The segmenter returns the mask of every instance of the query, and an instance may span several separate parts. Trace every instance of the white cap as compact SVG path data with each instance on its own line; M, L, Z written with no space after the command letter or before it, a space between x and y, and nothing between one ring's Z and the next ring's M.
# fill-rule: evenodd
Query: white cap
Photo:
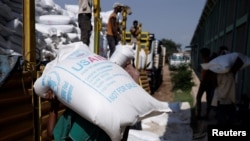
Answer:
M124 5L118 2L117 2L113 4L113 8L115 8L119 6L123 7Z

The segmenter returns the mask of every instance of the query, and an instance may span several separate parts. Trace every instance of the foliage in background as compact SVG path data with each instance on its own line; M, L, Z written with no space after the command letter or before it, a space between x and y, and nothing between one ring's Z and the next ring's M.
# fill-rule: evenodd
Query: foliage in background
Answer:
M189 102L189 103L191 107L191 111L193 115L194 105L194 98L191 93L192 87L196 85L195 84L193 81L192 72L189 68L189 65L185 64L187 65L182 65L176 70L172 72L171 73L171 80L173 84L173 86L172 90L174 93L174 101L183 102Z
M190 91L194 85L195 85L193 81L192 72L188 67L188 65L182 65L175 70L176 71L171 72L171 80L173 84L172 92L173 91L179 90L186 91Z
M161 41L162 45L166 47L166 55L165 60L166 64L168 61L168 57L173 53L179 52L179 51L181 48L181 44L178 44L173 41L169 39L163 39L165 38L161 39Z

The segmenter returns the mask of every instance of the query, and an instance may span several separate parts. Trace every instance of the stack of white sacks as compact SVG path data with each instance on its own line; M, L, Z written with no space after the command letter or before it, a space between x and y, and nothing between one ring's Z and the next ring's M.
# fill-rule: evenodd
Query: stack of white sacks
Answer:
M55 58L58 50L58 45L64 44L68 44L80 40L80 30L77 24L77 13L78 7L74 8L69 8L65 5L66 6L64 7L69 9L64 9L62 8L52 0L36 0L35 3L36 18L36 22L35 29L36 27L37 45L38 53L37 55L41 61L49 61Z
M80 41L80 30L78 26L78 5L69 4L65 4L64 9L58 5L52 0L36 0L36 29L38 38L37 43L38 49L42 52L41 59L43 61L52 57L54 58L56 54L58 45L62 44L66 44L75 42ZM100 33L99 54L104 57L108 59L108 48L107 41L105 35L106 31L106 27L109 15L113 12L112 8L111 10L104 12L100 12L100 16L102 23L102 29ZM94 48L94 17L92 14L92 24L93 28L89 47L93 52ZM120 15L118 18L121 19Z
M61 7L52 0L35 0L35 24L36 34L35 32L36 40L36 54L37 60L44 61L50 61L55 58L58 50L58 45L72 43L80 40L80 31L77 20L78 5L73 5L65 4L64 8ZM22 48L23 38L23 5L21 0L0 0L0 6L1 10L0 17L0 54L9 55L18 55L22 56L23 52L23 46ZM100 33L100 55L107 58L108 54L108 48L107 41L105 37L105 29L109 15L113 12L112 8L111 10L104 12L100 12L100 17L102 21L103 30ZM144 50L141 50L139 54L139 58L144 58L144 59L140 59L138 67L142 69L145 65L145 54ZM92 33L90 45L90 48L93 52L94 44L94 36ZM94 23L92 19L92 25Z
M80 30L78 26L77 17L78 5L65 5L65 9L61 7L52 0L35 0L35 25L36 33L34 33L36 37L36 55L38 60L45 61L50 61L55 58L58 50L58 45L71 43L76 42L80 40ZM9 55L18 55L22 56L23 52L23 5L22 0L0 0L0 6L1 10L0 17L0 54ZM93 51L93 34L91 38L92 42L91 41L90 45ZM101 44L102 47L102 41Z
M51 57L54 58L56 54L58 45L62 44L66 44L78 41L80 40L80 30L78 26L78 5L74 5L66 4L65 5L64 9L62 8L51 0L36 0L36 24L37 36L39 36L37 41L39 52L40 50L42 54L40 58L43 61L50 59ZM109 16L113 11L112 9L108 11L101 11L100 16L102 23L102 29L100 33L99 54L104 57L108 59L109 54L107 42L106 37L106 27L108 20ZM146 55L143 49L139 53L139 63L138 68L143 69L146 64ZM94 33L92 30L92 34L89 47L93 51L94 49ZM94 29L94 17L92 14L92 24ZM118 14L118 18L121 23L121 16L122 15ZM136 53L135 54L134 58L137 60ZM133 51L136 52L138 50Z

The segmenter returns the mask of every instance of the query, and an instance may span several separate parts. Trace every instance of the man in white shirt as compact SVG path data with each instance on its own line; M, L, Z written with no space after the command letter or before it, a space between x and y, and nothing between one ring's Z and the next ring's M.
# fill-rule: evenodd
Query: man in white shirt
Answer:
M79 27L81 31L81 38L82 42L89 46L90 39L92 28L91 22L92 12L92 0L78 0L79 9L78 14L78 21Z

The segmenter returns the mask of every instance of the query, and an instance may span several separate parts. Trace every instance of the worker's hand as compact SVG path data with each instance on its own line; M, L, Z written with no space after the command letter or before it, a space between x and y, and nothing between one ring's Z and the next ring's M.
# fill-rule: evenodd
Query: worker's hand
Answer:
M50 140L53 140L54 136L53 138L53 130L56 124L57 118L58 118L59 102L56 98L55 95L54 95L52 90L48 90L45 97L48 101L49 99L50 104L49 115L47 123L47 135Z
M50 111L57 112L58 111L59 103L59 102L56 97L53 93L54 92L50 89L51 90L48 90L45 96L45 99L49 101L51 105L50 110Z
M237 58L230 70L230 72L231 72L235 75L240 69L243 65L244 63L240 57L237 57Z
M50 100L54 99L54 95L52 90L50 89L46 92L45 99Z
M57 103L55 104L59 103L59 102L51 89L49 89L46 94L45 97L45 99L49 101L51 103Z

